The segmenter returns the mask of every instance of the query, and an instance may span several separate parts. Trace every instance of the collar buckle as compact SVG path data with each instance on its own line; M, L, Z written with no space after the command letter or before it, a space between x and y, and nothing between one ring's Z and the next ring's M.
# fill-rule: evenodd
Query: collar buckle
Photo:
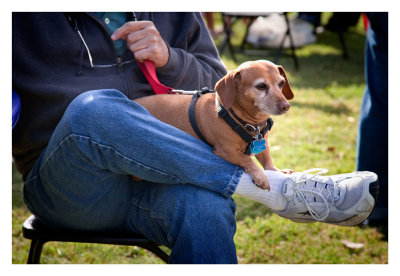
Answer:
M259 129L259 127L256 128L256 127L250 124L246 123L243 127L245 127L243 128L249 132L254 133L256 133Z

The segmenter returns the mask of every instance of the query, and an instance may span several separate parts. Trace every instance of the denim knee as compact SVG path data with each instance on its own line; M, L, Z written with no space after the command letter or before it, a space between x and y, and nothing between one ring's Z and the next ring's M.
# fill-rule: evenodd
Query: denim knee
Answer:
M126 99L127 97L121 92L115 89L102 89L98 90L92 90L85 92L84 92L78 96L70 103L70 108L78 109L74 111L85 111L87 108L96 107L96 105L93 106L94 102L96 104L104 101L104 99L106 103L110 98L117 98Z
M72 101L65 112L64 116L71 123L79 122L79 126L87 122L100 122L105 123L104 118L112 119L109 116L116 116L118 112L113 107L114 105L113 100L127 100L127 97L121 92L117 90L111 89L106 89L102 90L93 90L85 92L81 94ZM89 128L90 126L84 126Z

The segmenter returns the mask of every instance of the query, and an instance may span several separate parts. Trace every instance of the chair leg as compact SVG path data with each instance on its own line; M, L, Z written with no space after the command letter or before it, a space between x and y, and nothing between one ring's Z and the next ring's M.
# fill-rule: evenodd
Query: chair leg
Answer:
M229 16L227 17L226 18L223 14L224 28L225 36L223 39L219 48L219 52L221 55L223 51L226 46L228 46L229 50L233 60L236 62L237 61L236 58L234 49L231 41L232 29L233 25L238 21L239 17L230 18ZM228 21L229 19L229 22L225 22Z
M286 34L285 34L282 40L277 52L275 56L274 63L277 64L278 64L278 62L282 53L283 49L283 46L286 39Z
M153 253L162 260L166 263L168 264L169 262L169 255L162 250L159 246L155 245L142 245L139 247L141 247Z
M32 240L29 252L28 261L27 259L27 264L40 264L40 260L42 251L43 245L45 242L46 241L38 240Z
M285 11L284 16L287 26L287 30L286 34L289 38L290 39L290 43L292 54L292 55L294 62L296 70L299 68L299 65L295 51L294 41L291 33L290 24L288 17L286 12Z
M230 29L227 28L230 28L229 24L226 23L227 18L226 16L222 14L222 18L224 27L223 26L224 37L220 45L218 50L221 55L227 45L230 38Z
M345 40L344 33L343 31L338 31L338 35L340 43L342 47L343 54L343 58L347 60L348 58L349 60L348 52Z
M245 47L247 43L247 39L249 35L249 29L252 24L253 24L256 19L256 17L252 17L254 18L248 18L246 24L246 30L245 35L242 41L240 48L241 51L244 51L245 49Z

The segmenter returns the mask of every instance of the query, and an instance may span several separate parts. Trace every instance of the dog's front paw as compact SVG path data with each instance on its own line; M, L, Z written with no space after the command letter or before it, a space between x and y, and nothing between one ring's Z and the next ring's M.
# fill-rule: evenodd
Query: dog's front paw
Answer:
M253 183L258 187L262 189L270 191L270 186L267 178L263 171L259 172L258 172L253 175L251 175L253 180Z

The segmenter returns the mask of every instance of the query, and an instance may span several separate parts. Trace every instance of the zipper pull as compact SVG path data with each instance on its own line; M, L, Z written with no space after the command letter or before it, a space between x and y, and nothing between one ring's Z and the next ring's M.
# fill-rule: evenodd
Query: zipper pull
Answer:
M118 56L117 58L117 62L119 70L122 70L123 68L122 60L121 57Z

